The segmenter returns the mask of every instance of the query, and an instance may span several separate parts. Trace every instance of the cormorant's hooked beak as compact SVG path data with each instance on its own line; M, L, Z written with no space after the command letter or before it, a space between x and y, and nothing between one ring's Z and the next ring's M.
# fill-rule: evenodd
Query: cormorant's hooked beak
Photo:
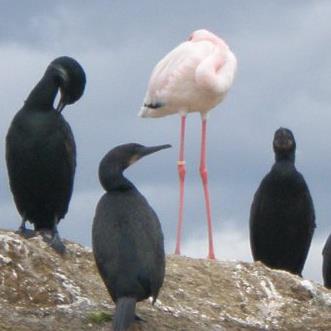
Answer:
M50 66L52 69L56 71L58 77L60 78L61 82L59 90L61 94L61 97L58 105L56 109L60 114L67 104L67 102L65 102L65 96L64 98L65 92L63 89L64 89L64 85L67 85L70 80L70 78L66 69L62 66L61 65L52 63Z
M154 153L163 149L166 149L172 147L170 144L164 144L166 145L162 145L147 147L143 146L145 147L141 150L140 154L140 158L141 157Z
M172 147L170 144L164 144L166 145L150 146L152 147L141 146L141 147L131 158L128 163L128 166L131 165L141 158L147 155L154 153L163 149L166 149Z
M57 110L60 114L65 107L66 105L66 102L65 102L63 97L61 96L60 100L56 109L56 112Z

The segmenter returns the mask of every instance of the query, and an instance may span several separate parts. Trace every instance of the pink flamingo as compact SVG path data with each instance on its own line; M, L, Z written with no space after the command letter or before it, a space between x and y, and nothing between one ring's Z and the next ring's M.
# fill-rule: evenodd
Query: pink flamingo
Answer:
M184 145L186 114L192 112L200 112L202 121L200 172L204 191L208 228L209 250L208 259L215 259L213 240L210 201L208 187L208 179L206 163L206 135L207 113L223 100L232 84L235 75L237 64L236 58L224 41L214 34L206 30L197 30L184 42L167 54L155 67L151 75L143 106L139 114L142 117L161 117L172 114L177 113L181 116L181 129L178 168L180 187L179 216L177 229L175 254L180 255L180 246L183 218L184 194L184 182L186 170L184 155Z

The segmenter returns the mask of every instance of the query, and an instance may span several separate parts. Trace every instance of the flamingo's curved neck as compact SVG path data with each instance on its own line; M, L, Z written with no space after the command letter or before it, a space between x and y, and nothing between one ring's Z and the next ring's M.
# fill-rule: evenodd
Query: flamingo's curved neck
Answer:
M224 94L228 90L232 83L234 76L236 68L236 60L234 56L227 46L225 49L222 44L216 44L213 52L203 61L199 65L196 70L195 77L197 84L201 87L211 91L218 94Z

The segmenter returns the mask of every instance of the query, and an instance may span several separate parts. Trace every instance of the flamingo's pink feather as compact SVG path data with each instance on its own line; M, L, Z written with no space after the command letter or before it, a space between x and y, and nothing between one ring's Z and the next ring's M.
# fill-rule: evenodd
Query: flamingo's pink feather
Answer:
M217 105L224 97L232 84L236 69L236 58L224 41L213 34L205 30L199 30L192 34L191 40L182 43L165 56L155 67L151 75L144 101L144 106L139 114L144 117L159 117L164 116L178 112L200 112L205 113ZM163 105L157 108L149 107L147 105Z

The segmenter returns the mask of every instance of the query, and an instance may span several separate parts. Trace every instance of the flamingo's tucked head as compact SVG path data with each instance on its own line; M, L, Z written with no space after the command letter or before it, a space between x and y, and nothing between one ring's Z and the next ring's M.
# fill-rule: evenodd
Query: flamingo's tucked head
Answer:
M228 48L228 47L224 41L216 35L209 31L205 29L200 29L193 32L188 39L188 41L194 42L205 41L210 41L215 44L219 44Z

